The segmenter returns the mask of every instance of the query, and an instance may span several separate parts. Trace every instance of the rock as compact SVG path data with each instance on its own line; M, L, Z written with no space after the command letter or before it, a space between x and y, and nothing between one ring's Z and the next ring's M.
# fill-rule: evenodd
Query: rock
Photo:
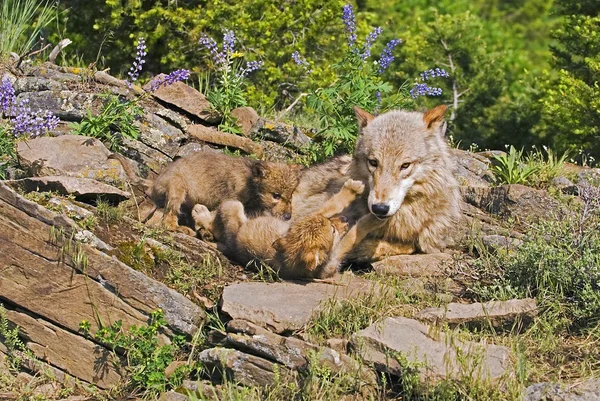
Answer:
M477 187L460 187L466 202L478 208L503 217L512 217L525 220L532 219L548 218L548 214L554 211L559 211L560 205L556 200L547 195L545 191L534 189L523 185L515 184L489 188Z
M175 158L185 157L193 153L200 151L213 151L217 152L218 151L212 148L211 149L208 145L204 145L196 142L191 142L184 145L179 148Z
M270 161L276 162L289 163L290 160L295 161L299 159L299 155L291 149L283 146L277 143L268 141L264 141L260 143L264 147L263 159Z
M284 337L273 333L244 320L231 320L227 326L227 334L224 345L281 364L292 370L305 371L314 360L321 367L326 367L335 373L342 372L360 376L363 380L372 384L376 383L376 379L372 372L363 368L354 360L346 355L327 347L317 346L293 337ZM315 359L311 360L314 354Z
M343 353L347 353L348 344L348 340L344 339L336 338L331 338L326 340L326 343L328 347L338 352Z
M201 352L198 357L210 374L220 377L224 376L236 383L246 386L267 386L273 384L275 377L275 370L279 374L286 373L287 369L280 365L268 361L253 355L249 355L236 350L224 348L210 348Z
M461 380L460 372L472 372L482 379L498 380L510 366L510 352L508 348L494 345L488 345L461 341L455 338L450 341L449 334L434 331L429 327L415 320L402 317L386 318L386 319L367 328L354 335L351 340L351 345L366 362L374 364L377 370L383 371L398 376L402 375L402 365L390 355L398 354L412 365L418 368L422 380L430 380L434 381L447 378ZM461 356L460 360L465 360L468 355L473 355L468 360L469 366L464 366L464 361L459 365L457 358L457 349ZM475 376L467 379L474 380Z
M99 198L113 204L117 204L125 200L130 198L130 194L112 186L92 179L64 176L46 176L42 177L27 178L8 182L9 184L17 186L27 193L32 191L43 192L49 191L56 192L62 195L73 195L75 199L84 202L94 202Z
M259 119L253 126L251 136L255 139L274 141L275 142L298 151L303 151L312 141L301 128L284 123L267 121L263 119Z
M221 303L221 310L233 319L241 319L246 320L277 333L291 332L303 328L321 302L333 297L341 299L377 291L377 285L364 279L353 278L344 283L336 285L315 282L299 283L288 282L276 283L250 282L235 284L225 287Z
M180 388L181 389L186 392L191 392L195 394L199 400L218 401L224 399L220 386L215 386L209 381L204 380L200 381L196 381L184 380Z
M214 111L213 111L210 104L203 94L182 82L176 82L170 85L164 85L151 93L155 98L167 104L173 105L190 114L208 123L214 124L219 122L222 118ZM160 74L154 79L159 79L165 76ZM152 81L145 86L146 89L152 82Z
M0 284L0 297L76 334L83 319L92 322L99 320L108 325L120 318L125 329L134 324L138 326L145 324L151 312L160 308L171 330L193 335L198 329L205 315L203 310L182 295L87 244L77 244L70 241L71 235L79 231L77 225L67 217L49 210L25 199L0 182L0 265L4 267Z
M33 176L68 176L94 179L118 186L124 185L126 178L125 171L118 160L107 159L111 153L99 140L89 137L74 135L64 135L56 137L41 137L23 142L17 142L17 152L20 164Z
M235 118L237 123L240 127L243 135L249 137L253 126L260 118L257 112L251 107L239 107L231 110L231 116Z
M179 129L184 132L187 130L188 120L180 114L172 110L163 108L159 108L153 112L155 115L160 117L173 126Z
M163 118L152 113L147 113L139 120L134 123L140 130L140 134L138 140L151 148L161 152L172 158L177 154L180 144L188 137L184 132L165 121Z
M87 382L105 389L113 386L121 381L121 377L110 360L110 351L80 336L74 334L39 318L35 318L25 313L7 309L6 313L8 320L20 328L20 333L26 338L26 347L30 349L38 359L52 361L53 365Z
M490 169L490 161L482 156L474 154L470 152L458 149L451 149L451 153L455 160L456 166L455 176L457 179L460 185L474 187L489 187L494 178L492 171Z
M126 156L139 162L148 167L153 172L158 174L166 165L172 161L170 157L159 151L150 147L139 141L124 137L123 140L123 145L127 150L124 152Z
M57 81L42 77L34 77L27 76L20 78L16 79L13 85L16 94L19 94L23 92L30 92L53 91L59 91L63 89L63 85L58 82Z
M57 383L51 381L50 383L46 383L36 387L32 392L34 397L38 397L42 399L54 399L58 394L62 387Z
M181 394L174 391L167 391L169 392L162 393L158 400L161 401L187 401L190 399L185 395Z
M588 168L582 170L578 175L578 184L587 183L593 186L600 186L600 168Z
M264 150L263 146L245 137L223 132L198 124L188 126L188 132L190 136L200 141L223 146L233 147L241 150L249 154L253 154L260 158L263 154Z
M552 185L561 188L574 186L574 184L567 178L563 176L559 176L554 178L553 178L551 182Z
M560 384L546 383L539 383L531 385L525 389L524 394L523 401L600 401L600 379L593 379L591 380L564 388Z
M509 253L515 250L521 246L523 242L519 239L509 237L502 235L494 234L481 236L482 242L485 247L490 251L499 250L505 250L509 252Z
M452 327L459 324L467 322L482 322L485 324L489 323L496 327L510 327L517 322L521 325L530 323L537 314L537 307L535 299L528 298L526 299L516 299L505 301L493 301L485 303L462 304L456 303L451 303L442 308L428 308L416 314L415 318L422 321L437 324L446 323Z
M420 277L441 276L444 272L446 268L452 264L453 260L451 255L444 253L438 253L434 254L423 254L401 255L391 256L372 264L374 270L380 273L411 277Z
M99 112L102 107L102 101L98 94L86 93L82 93L65 90L61 91L22 92L17 97L18 103L25 99L29 100L28 106L34 111L40 110L45 111L49 111L62 120L67 121L80 121L87 115L87 111Z
M81 83L82 79L82 75L86 69L82 68L71 68L70 71L61 71L60 67L53 65L50 63L45 63L39 66L33 67L29 74L46 78L63 83Z

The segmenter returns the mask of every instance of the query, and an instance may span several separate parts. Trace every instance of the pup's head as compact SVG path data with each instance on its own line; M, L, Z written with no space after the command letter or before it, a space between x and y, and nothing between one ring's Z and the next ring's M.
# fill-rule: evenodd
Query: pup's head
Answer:
M327 261L330 253L339 240L348 231L348 220L343 216L328 218L321 215L314 215L300 220L291 226L286 235L273 244L274 248L283 256L283 262L287 267L308 272L313 272L321 265Z
M355 107L359 128L359 136L355 150L353 171L356 177L369 185L368 207L372 214L380 218L390 217L398 211L406 198L417 192L419 188L437 168L443 168L448 152L444 137L446 126L444 115L447 108L444 104L424 113L401 111L391 111L376 117L359 108Z
M254 163L252 168L253 180L256 187L260 202L265 212L284 220L290 220L292 213L292 195L298 183L302 167L303 166L272 162L259 161Z

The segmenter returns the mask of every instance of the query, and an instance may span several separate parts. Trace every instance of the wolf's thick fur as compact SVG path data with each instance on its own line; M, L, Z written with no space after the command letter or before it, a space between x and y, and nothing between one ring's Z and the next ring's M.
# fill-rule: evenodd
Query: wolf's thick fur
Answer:
M152 184L149 195L158 206L166 208L163 221L167 228L173 229L178 227L178 215L181 213L189 215L195 204L202 204L211 209L216 209L223 200L233 199L241 201L250 214L264 212L286 220L291 217L291 204L292 194L297 184L300 171L300 166L273 162L255 161L247 158L235 157L216 152L204 152L200 151L175 161L166 168Z
M444 236L460 215L460 198L457 183L452 173L453 164L444 135L446 125L443 118L447 106L439 106L425 113L402 111L391 111L376 117L355 107L359 125L359 135L352 161L346 177L362 181L367 189L363 197L355 201L344 214L361 223L351 229L335 248L325 269L330 274L334 273L342 260L366 262L378 260L386 256L419 252L434 253L444 246ZM313 199L322 200L323 194L295 194L293 198L304 199L304 204L309 208L313 207ZM301 178L298 189L309 187ZM339 178L333 173L330 183L339 182ZM295 206L300 209L304 206L299 203ZM311 177L309 171L302 176ZM371 231L364 236L366 230Z
M204 205L196 205L192 213L196 224L210 230L219 243L219 248L227 255L239 263L246 264L254 259L259 259L277 270L282 278L295 278L322 277L323 269L333 248L348 228L347 219L343 216L336 216L364 191L364 185L359 181L347 180L340 191L325 202L316 212L298 219L291 224L269 216L264 216L248 219L240 202L236 201L227 201L221 204L216 213L211 213Z

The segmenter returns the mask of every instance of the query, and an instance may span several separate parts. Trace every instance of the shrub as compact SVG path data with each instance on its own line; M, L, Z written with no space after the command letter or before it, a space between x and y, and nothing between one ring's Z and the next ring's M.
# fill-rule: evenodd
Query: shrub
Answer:
M0 9L0 60L9 56L12 51L21 56L32 48L39 35L41 30L51 22L54 16L54 8L50 0L3 0Z
M538 171L539 167L525 162L523 158L523 149L517 151L515 147L511 145L507 154L498 155L494 155L494 158L497 163L492 165L491 169L498 183L509 184L526 184L530 176Z

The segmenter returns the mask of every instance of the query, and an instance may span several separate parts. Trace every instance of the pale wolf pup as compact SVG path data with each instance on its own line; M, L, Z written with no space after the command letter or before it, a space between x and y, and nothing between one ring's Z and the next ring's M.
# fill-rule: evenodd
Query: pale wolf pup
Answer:
M292 194L298 182L301 166L279 163L253 160L246 158L229 156L218 152L207 152L199 151L177 160L165 168L152 185L149 194L157 206L165 208L163 222L168 229L178 229L178 214L190 215L192 209L195 204L201 204L215 210L222 201L232 199L242 202L249 214L265 213L286 220L290 220Z
M282 278L322 278L322 268L326 263L333 248L348 228L347 219L339 214L364 191L364 185L361 181L347 180L340 191L331 197L315 212L289 223L267 216L261 216L249 219L244 212L244 206L239 201L227 201L221 204L216 213L211 213L204 205L195 205L192 214L196 224L210 230L219 243L219 249L235 261L244 265L253 260L258 259L276 269Z
M376 117L361 109L354 108L360 130L352 162L348 172L350 178L364 182L366 187L365 198L359 199L350 206L350 213L345 213L361 219L349 231L334 250L324 272L324 276L334 274L343 260L354 261L374 261L390 255L408 254L420 251L427 253L438 252L444 245L444 236L460 216L460 197L458 184L453 175L453 164L444 136L446 125L443 118L447 106L439 106L426 112L391 111Z

